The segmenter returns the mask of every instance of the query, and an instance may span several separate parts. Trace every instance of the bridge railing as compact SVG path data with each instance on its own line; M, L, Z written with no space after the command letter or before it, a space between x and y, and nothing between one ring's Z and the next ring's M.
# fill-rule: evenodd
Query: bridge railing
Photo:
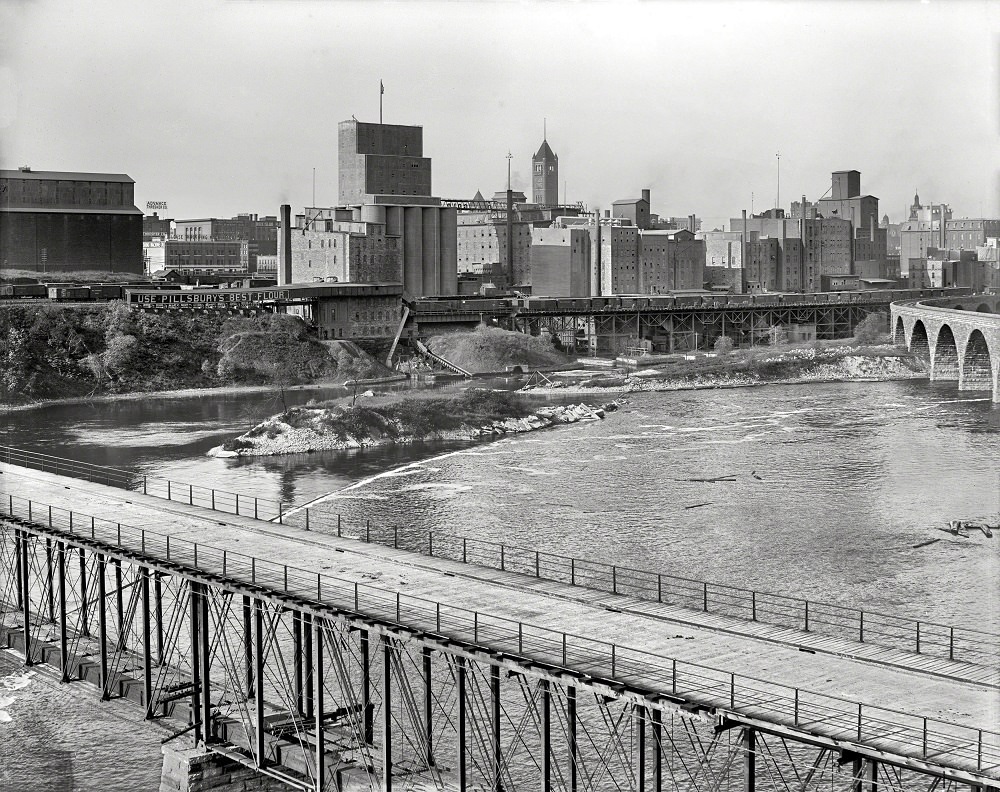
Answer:
M0 460L9 464L89 481L138 492L176 502L199 506L231 514L258 519L282 521L288 506L282 502L190 483L177 481L164 477L148 475L113 467L72 460L41 453L0 445Z
M352 582L244 554L54 507L12 495L0 501L0 512L131 553L137 553L235 582L248 583L325 607L356 613L363 617L466 642L527 661L587 675L599 681L619 682L651 694L669 697L738 716L763 719L836 740L868 745L894 754L1000 779L1000 733L937 718L932 718L764 680L584 636L545 628L424 598L390 591L368 583Z
M579 558L492 541L394 526L348 526L337 517L338 534L441 558L468 563L655 602L671 604L708 613L768 624L963 662L992 667L1000 663L1000 636L989 632L774 593ZM325 531L325 520L303 520L303 510L285 519Z
M989 632L823 602L625 566L616 565L470 537L392 525L348 525L337 515L292 506L282 502L48 455L0 445L0 461L87 480L235 515L296 525L433 556L637 598L864 643L991 667L1000 664L1000 636Z

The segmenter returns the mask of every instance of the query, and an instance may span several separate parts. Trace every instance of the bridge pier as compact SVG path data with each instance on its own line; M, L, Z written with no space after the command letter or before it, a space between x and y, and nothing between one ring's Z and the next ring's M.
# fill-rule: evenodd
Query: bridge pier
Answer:
M162 747L163 761L159 792L286 792L290 788L276 779L260 773L233 760L209 751L203 747L187 748L167 744Z

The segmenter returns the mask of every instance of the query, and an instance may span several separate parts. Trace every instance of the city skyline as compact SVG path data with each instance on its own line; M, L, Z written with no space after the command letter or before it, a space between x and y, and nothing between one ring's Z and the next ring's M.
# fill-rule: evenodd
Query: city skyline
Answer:
M881 213L902 221L916 189L924 203L950 203L957 216L999 216L997 70L998 7L988 3L780 3L522 4L242 3L135 9L119 2L100 2L83 8L55 1L4 6L0 79L0 167L128 173L136 181L136 205L165 200L173 217L231 216L244 211L275 214L280 203L311 204L314 167L317 205L332 205L337 200L336 129L342 120L377 121L382 81L385 122L423 125L425 155L435 160L433 194L456 199L505 187L508 149L514 152L512 187L530 193L531 157L545 136L560 160L560 199L602 209L651 187L655 212L667 215L699 214L708 230L745 209L760 212L776 204L777 152L781 151L781 205L824 194L832 170L861 170L864 192L879 196Z

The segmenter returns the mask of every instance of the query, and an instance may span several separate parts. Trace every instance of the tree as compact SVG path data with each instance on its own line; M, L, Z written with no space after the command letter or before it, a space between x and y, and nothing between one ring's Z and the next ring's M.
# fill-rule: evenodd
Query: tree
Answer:
M856 342L860 345L870 345L884 342L888 332L889 322L889 315L884 312L874 312L869 314L856 326L854 337Z
M734 344L731 338L724 335L717 338L714 345L714 350L717 355L722 356L728 356L734 348Z

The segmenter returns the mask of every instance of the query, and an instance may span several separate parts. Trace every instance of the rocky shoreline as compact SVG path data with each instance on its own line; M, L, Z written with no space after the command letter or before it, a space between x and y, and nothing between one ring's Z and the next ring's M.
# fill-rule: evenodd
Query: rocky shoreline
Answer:
M758 365L773 365L773 369L764 373L753 370L738 370L668 377L658 376L661 372L650 370L631 373L614 384L605 386L585 382L565 383L554 383L524 388L526 392L541 394L571 393L576 394L627 393L748 387L833 382L883 381L924 378L928 375L909 355L873 355L856 352L850 348L840 348L832 352L818 353L808 349L785 352L760 359Z
M217 457L268 456L330 450L344 450L392 444L403 444L423 441L478 440L545 429L558 425L600 420L620 406L624 400L617 400L596 407L582 403L567 405L550 405L538 408L525 417L511 417L476 426L468 426L418 435L409 428L398 423L384 431L373 433L354 433L332 430L327 428L340 417L334 408L308 408L312 414L307 421L297 420L295 427L282 419L285 414L271 417L228 443L210 450L207 455Z

